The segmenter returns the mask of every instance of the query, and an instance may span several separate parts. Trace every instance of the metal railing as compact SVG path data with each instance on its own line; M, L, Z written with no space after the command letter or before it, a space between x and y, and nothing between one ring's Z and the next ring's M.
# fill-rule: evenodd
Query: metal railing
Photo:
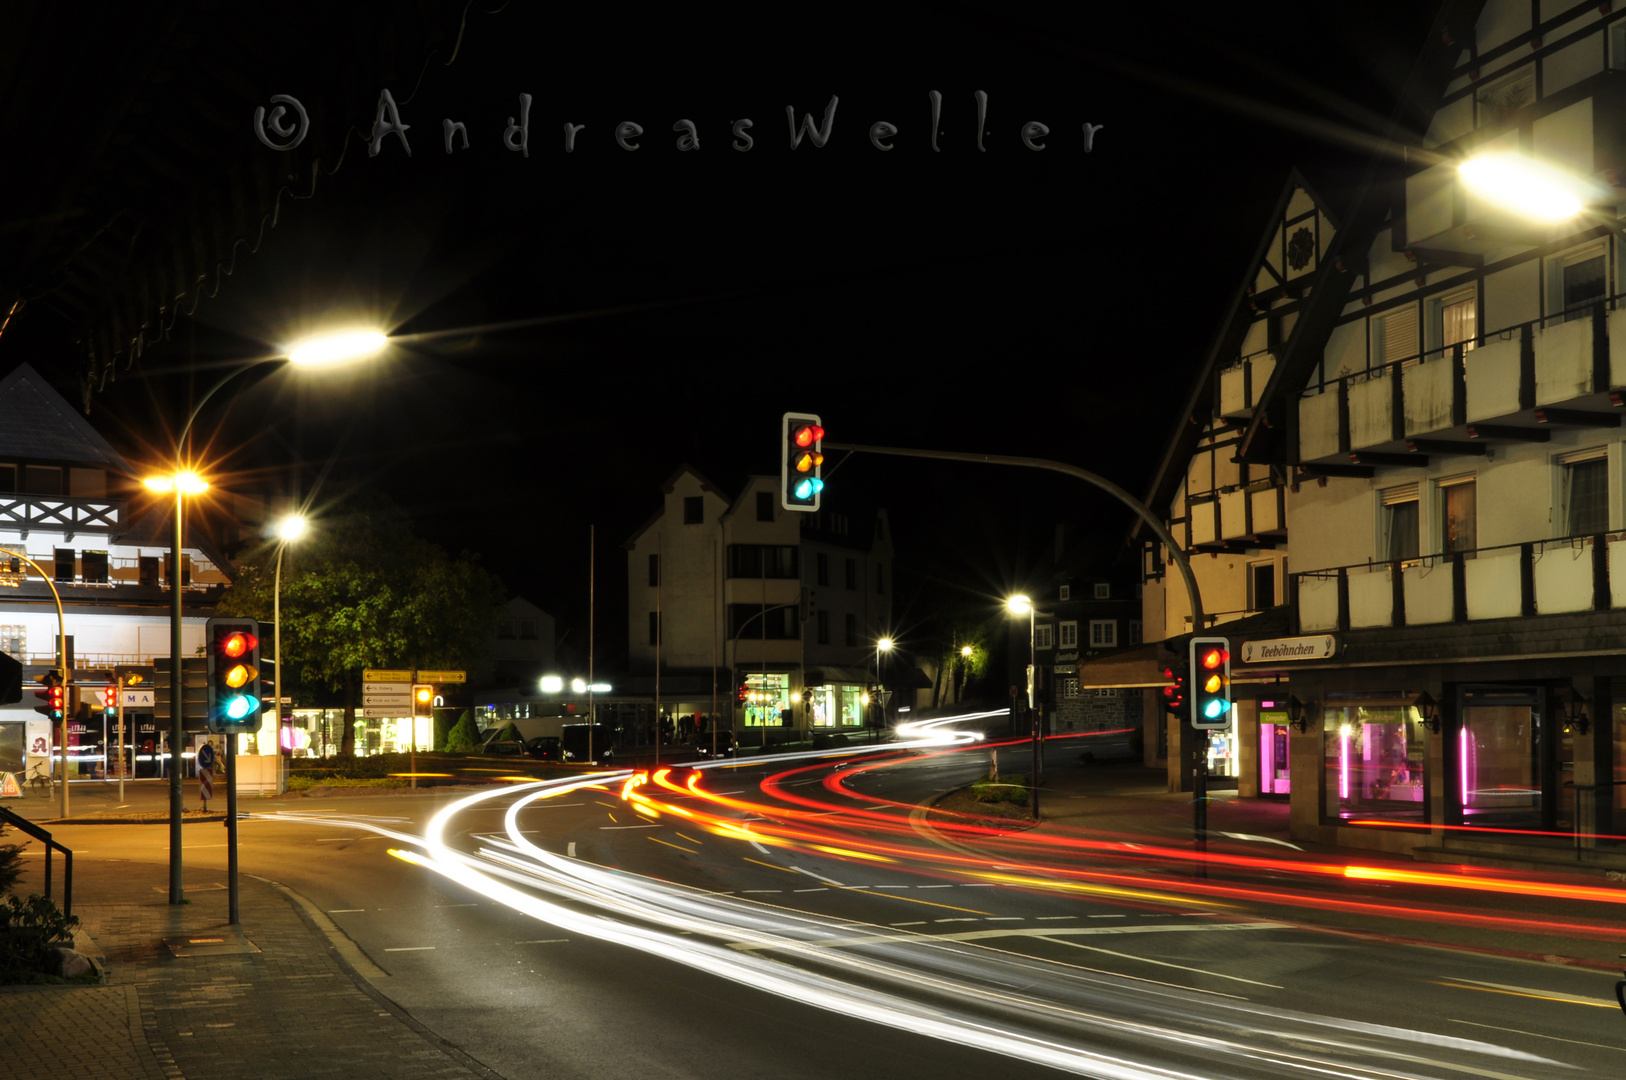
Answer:
M45 844L45 882L44 895L48 900L52 895L52 881L53 877L52 858L53 849L62 851L64 858L64 883L62 909L64 915L72 915L73 852L53 839L50 833L5 807L0 806L0 822L17 828Z

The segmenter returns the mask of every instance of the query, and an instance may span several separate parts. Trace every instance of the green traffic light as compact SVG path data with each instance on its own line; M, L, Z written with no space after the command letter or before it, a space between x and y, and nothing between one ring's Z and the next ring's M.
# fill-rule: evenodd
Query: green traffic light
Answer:
M1230 707L1230 703L1222 699L1215 699L1208 702L1204 709L1204 715L1211 719L1215 719L1223 715L1229 711Z

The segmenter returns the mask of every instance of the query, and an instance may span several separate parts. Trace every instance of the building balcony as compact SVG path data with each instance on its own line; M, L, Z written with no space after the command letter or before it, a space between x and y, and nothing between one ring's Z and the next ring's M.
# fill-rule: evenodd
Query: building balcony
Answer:
M1300 633L1317 633L1352 629L1421 626L1548 615L1626 610L1626 534L1603 534L1519 543L1404 561L1374 562L1291 574L1289 596L1294 598Z
M1219 415L1227 419L1238 419L1248 417L1258 402L1276 364L1276 357L1268 349L1244 357L1221 371L1219 387Z
M0 530L18 531L25 540L33 529L64 533L67 541L72 541L78 532L111 532L127 519L124 500L104 498L81 498L10 493L0 493Z
M1616 296L1567 315L1522 323L1452 347L1339 378L1299 398L1299 463L1308 470L1368 476L1376 466L1428 466L1431 456L1485 455L1487 445L1499 442L1547 441L1554 427L1619 427L1622 404L1626 404L1626 308Z

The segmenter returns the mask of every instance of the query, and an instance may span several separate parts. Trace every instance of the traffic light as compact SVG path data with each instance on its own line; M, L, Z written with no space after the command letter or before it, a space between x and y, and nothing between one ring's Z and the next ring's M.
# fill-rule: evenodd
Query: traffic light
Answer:
M1188 716L1188 669L1186 661L1182 659L1176 659L1163 668L1162 674L1166 684L1162 690L1162 700L1165 710L1184 719Z
M737 690L737 700L743 703L748 700L749 690L747 682L742 680L739 684Z
M823 488L822 473L822 442L825 433L818 416L811 414L785 413L782 420L782 482L781 499L784 509L798 511L817 511L820 507L820 499Z
M428 717L432 715L433 691L432 685L421 684L414 686L413 699L413 717Z
M60 722L65 715L66 703L66 693L61 676L57 671L53 670L35 680L41 683L43 688L35 692L35 697L41 699L41 704L35 706L35 711L46 716L53 722Z
M1193 727L1200 729L1223 729L1229 726L1232 708L1229 643L1228 638L1192 638L1190 645L1190 670L1194 673L1191 716Z
M208 729L216 733L248 732L258 730L261 720L258 622L252 619L210 618L206 626L207 652L207 693L206 718Z

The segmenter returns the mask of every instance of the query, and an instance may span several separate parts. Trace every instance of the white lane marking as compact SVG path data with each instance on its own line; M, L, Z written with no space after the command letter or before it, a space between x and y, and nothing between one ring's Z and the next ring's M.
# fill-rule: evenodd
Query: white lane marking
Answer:
M752 890L740 890L741 895L752 894L779 894L784 890L772 889L754 889Z
M571 939L558 938L556 939L534 939L514 942L517 944L535 944L558 943L565 943Z
M828 887L818 887L814 888L809 888L792 890L796 893L809 893L825 891L829 891Z
M959 883L959 887L974 887L978 888L985 887L1003 887L1000 883L983 882L979 883Z
M1097 914L1087 916L1088 918L1097 919L1118 919L1127 918L1128 916L1124 914Z
M567 846L567 857L572 858L576 857L576 841L570 841Z
M599 826L600 830L609 831L640 828L662 827L657 823L644 823L624 826Z
M1023 917L986 917L985 921L1025 921Z
M434 907L438 909L461 908L480 906L476 903L471 902L469 903L463 903L443 905L435 905Z
M898 890L912 888L908 885L877 885L875 886L870 886L870 888L881 890Z
M359 837L353 837L348 836L344 837L317 838L314 842L344 842L352 840L359 839Z
M329 914L344 913L356 913L363 912L367 909L361 908L356 909L329 909Z
M423 951L429 951L437 948L434 946L420 946L418 947L403 947L387 948L383 950L386 952Z
M937 923L968 922L975 922L980 920L972 917L952 917L933 920Z
M888 924L894 927L916 926L927 925L926 921L922 920L918 921L898 922Z
M1571 995L1560 992L1477 980L1453 976L1442 976L1452 982L1528 995L1570 1003L1594 1005L1617 1008L1619 1004L1615 1000Z
M1237 840L1275 844L1295 850L1302 851L1303 849L1297 845L1280 839L1243 833L1221 831L1218 835Z
M756 841L748 841L748 844L764 856L771 856L771 852Z
M1059 944L1129 960L1252 985L1283 990L1281 986L1193 967L1127 954L1040 934L1041 939Z
M1507 1028L1503 1025L1492 1025L1479 1023L1451 1018L1445 1018L1450 1022L1487 1028L1498 1031L1514 1032L1530 1036L1592 1047L1626 1052L1626 1047L1608 1045L1570 1039L1517 1029Z
M929 885L919 885L914 887L921 889L937 889L954 887L953 885L945 884L933 884Z
M1079 916L1066 915L1061 916L1048 916L1036 917L1037 921L1065 920L1077 918Z
M840 888L846 888L846 886L835 880L813 872L800 867L793 867L796 871L812 878L820 881L829 886Z
M558 807L573 807L587 805L584 803L559 803L548 800L537 800L527 804L527 809L534 809Z

